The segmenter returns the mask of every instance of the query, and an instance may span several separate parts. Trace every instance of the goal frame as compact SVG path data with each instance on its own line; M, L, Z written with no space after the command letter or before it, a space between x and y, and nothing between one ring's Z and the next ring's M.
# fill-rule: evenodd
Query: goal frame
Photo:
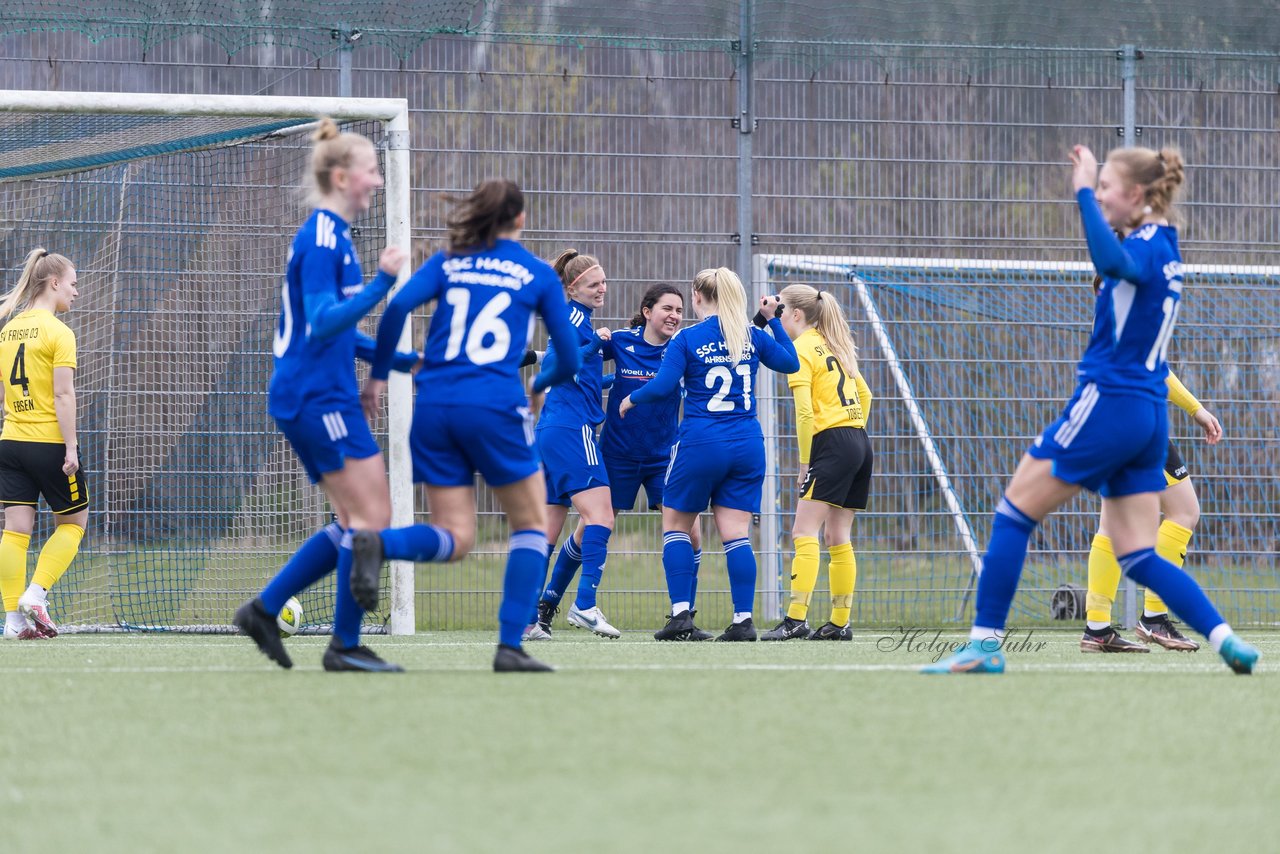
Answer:
M967 515L976 508L965 508L950 481L944 458L937 446L894 348L891 336L877 309L867 284L858 273L859 268L883 268L901 267L974 270L1009 270L1015 268L1032 272L1094 273L1094 265L1086 261L1049 261L967 258L916 258L900 256L843 256L811 254L772 253L754 255L753 277L767 289L774 287L774 269L783 268L797 272L840 277L849 283L882 351L896 390L901 396L917 440L921 444L933 478L938 486L971 568L970 575L957 618L962 616L982 572L982 554ZM1280 268L1274 266L1194 263L1183 266L1187 274L1230 274L1248 276L1280 276ZM1136 583L1125 575L1121 589L1123 626L1130 629L1137 623L1139 600ZM774 484L778 483L777 452L772 443L766 443L767 471ZM780 541L778 523L774 518L771 525L766 521L762 536L775 547ZM764 590L766 604L782 601L782 590ZM777 415L762 412L761 419L772 427Z
M326 115L337 121L380 121L385 127L385 173L386 243L411 249L411 177L409 112L406 98L365 98L85 92L54 92L35 90L0 90L0 112L17 113L121 114L179 116L247 116L314 119ZM414 495L408 439L413 407L412 380L407 374L392 373L389 385L389 475L393 527L414 523ZM407 561L393 561L390 566L389 632L393 635L414 634L415 626L414 564ZM399 341L402 349L410 347L408 323ZM407 264L397 278L396 291L408 280Z

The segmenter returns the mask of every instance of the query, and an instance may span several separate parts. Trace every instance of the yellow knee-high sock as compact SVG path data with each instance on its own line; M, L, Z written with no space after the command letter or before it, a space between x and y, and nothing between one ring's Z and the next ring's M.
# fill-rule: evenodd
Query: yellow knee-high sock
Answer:
M30 536L5 529L0 537L0 597L3 601L4 610L8 612L16 612L18 608L18 601L24 591L26 580L27 550L30 542Z
M1158 531L1156 550L1159 555L1180 568L1184 565L1187 550L1193 531L1169 520L1165 519L1161 524ZM1167 614L1168 606L1148 588L1144 596L1144 612L1149 615Z
M57 526L39 553L36 568L32 579L33 583L47 590L53 586L67 569L76 555L85 531L81 526L71 523L65 523Z
M794 620L805 620L819 570L820 552L818 540L814 537L796 537L794 541L795 549L791 575L791 601L786 615Z
M1122 572L1117 560L1109 537L1099 534L1093 539L1088 561L1088 590L1086 600L1087 620L1091 622L1104 622L1109 624L1111 620L1111 610L1118 588Z
M850 542L829 547L830 563L829 570L832 605L831 622L838 626L846 626L849 622L853 596L856 584L856 558Z

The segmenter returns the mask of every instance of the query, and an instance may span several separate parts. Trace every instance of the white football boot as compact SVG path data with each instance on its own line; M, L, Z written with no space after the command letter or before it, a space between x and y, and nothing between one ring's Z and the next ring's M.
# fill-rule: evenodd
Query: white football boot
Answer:
M620 638L621 632L609 623L598 606L585 610L580 610L574 605L568 612L567 621L570 625L591 631L597 635L602 637L614 639Z
M44 638L52 638L57 636L58 630L48 613L47 602L43 601L29 591L20 596L18 606L19 610Z

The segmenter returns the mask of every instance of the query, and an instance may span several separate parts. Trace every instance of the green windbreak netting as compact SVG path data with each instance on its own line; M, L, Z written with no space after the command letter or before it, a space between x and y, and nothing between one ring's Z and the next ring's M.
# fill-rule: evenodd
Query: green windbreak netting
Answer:
M752 23L752 37L766 53L804 52L806 43L907 43L1109 48L1130 42L1147 48L1274 52L1280 43L1280 16L1276 2L1169 0L1118 4L1101 0L1051 4L1021 0L962 0L943 4L932 0L874 0L852 3L841 0L655 0L621 5L603 0L574 0L533 4L511 0L401 0L387 3L232 0L8 0L0 10L0 34L74 30L94 40L128 36L149 44L198 33L233 52L255 44L300 47L320 54L335 50L335 31L361 30L361 38L406 56L434 33L461 33L512 38L595 39L667 49L717 46L725 50L741 35L744 5Z
M306 133L276 134L198 151L178 150L185 144L207 145L297 120L155 118L117 115L12 115L0 119L0 163L70 161L68 134L100 150L105 166L59 175L0 182L0 266L5 283L14 283L26 253L36 245L67 255L78 269L80 297L64 318L77 337L77 426L92 505L88 534L78 558L51 593L52 608L66 626L156 629L226 629L235 606L256 592L302 542L330 519L323 496L307 479L266 411L266 391L272 365L272 340L289 242L308 213L305 180L312 145ZM353 234L368 276L385 237L385 211L381 193ZM320 626L332 620L332 578L303 594L306 623ZM381 131L376 122L348 126L377 140ZM39 151L28 151L37 131L53 134ZM149 147L159 153L126 162L123 154ZM370 623L381 623L386 614L370 614Z

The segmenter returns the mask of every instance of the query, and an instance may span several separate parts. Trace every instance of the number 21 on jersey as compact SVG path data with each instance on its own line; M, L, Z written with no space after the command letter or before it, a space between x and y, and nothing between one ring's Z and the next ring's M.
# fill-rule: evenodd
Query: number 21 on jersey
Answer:
M733 375L726 366L714 366L705 375L705 386L709 389L717 389L706 407L711 412L727 412L734 411L736 403L730 396L733 384ZM750 410L752 405L751 394L752 379L750 364L737 364L734 372L743 379L742 401L743 411Z

